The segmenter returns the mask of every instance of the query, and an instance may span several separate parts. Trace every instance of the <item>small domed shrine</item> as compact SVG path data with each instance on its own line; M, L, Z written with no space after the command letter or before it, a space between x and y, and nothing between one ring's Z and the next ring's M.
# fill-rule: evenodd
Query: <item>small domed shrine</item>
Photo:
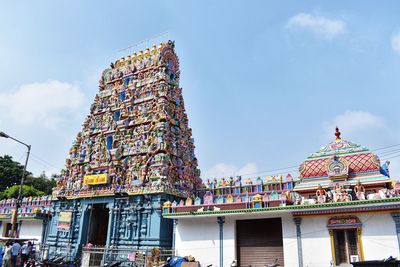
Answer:
M385 188L393 181L389 178L388 167L389 162L386 162L382 167L378 156L366 148L348 141L341 138L341 134L338 128L336 128L335 136L335 140L327 145L321 148L307 158L299 167L299 181L293 190L308 198L308 192L311 196L319 188L325 189L340 186L346 188L351 186L362 185L366 191L373 191L378 188Z

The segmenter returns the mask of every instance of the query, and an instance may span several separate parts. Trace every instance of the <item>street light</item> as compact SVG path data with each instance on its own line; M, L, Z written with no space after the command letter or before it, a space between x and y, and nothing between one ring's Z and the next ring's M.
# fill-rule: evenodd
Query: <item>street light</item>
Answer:
M31 145L29 145L12 137L1 131L0 132L0 137L7 138L9 138L27 147L27 154L20 184L18 193L18 197L15 210L12 214L12 221L11 219L12 224L12 228L11 233L12 237L18 237L17 226L18 209L20 208L22 200L22 189L24 181L26 170L31 148Z

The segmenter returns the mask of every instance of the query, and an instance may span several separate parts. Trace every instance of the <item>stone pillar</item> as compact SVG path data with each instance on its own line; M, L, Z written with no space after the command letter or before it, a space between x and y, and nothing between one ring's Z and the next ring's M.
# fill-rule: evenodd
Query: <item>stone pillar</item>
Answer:
M219 217L217 217L217 221L219 225L219 230L220 248L220 267L223 267L223 226L225 222L225 217L223 216Z
M42 222L42 227L41 240L41 244L44 244L45 243L47 230L48 224L48 220L46 219L45 218Z
M396 229L397 238L398 242L398 247L399 245L398 249L400 253L400 213L398 212L396 213L391 213L391 215L395 223Z
M105 206L109 209L109 215L108 224L107 235L106 246L108 247L111 245L113 232L114 214L114 203L109 203Z
M178 219L174 219L173 222L173 228L172 243L172 248L174 255L176 255L179 253L176 253L176 230L178 223Z
M301 231L301 227L300 227L302 219L298 217L294 217L293 219L295 223L296 227L297 244L298 252L298 265L299 267L303 267L303 263L302 248Z

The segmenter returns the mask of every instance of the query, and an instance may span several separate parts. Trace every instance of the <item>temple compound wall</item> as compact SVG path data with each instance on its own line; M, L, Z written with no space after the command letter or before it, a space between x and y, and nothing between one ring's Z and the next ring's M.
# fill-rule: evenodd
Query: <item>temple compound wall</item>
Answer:
M208 218L201 218L177 220L176 227L176 252L180 255L192 255L204 265L214 264L212 266L219 266L220 253L219 248L220 241L219 236L219 227L216 216ZM364 260L372 260L388 258L389 256L400 257L395 223L390 214L374 214L369 214L357 215L362 224L362 247L364 256ZM301 234L303 266L323 267L327 266L331 266L333 260L332 255L332 247L330 234L327 224L331 216L323 216L321 217L310 217L302 218L301 225ZM238 242L236 230L236 225L239 220L251 220L271 218L271 216L275 218L278 215L265 216L253 215L251 216L225 216L225 222L223 226L223 258L224 266L230 266L233 260L238 259ZM277 217L282 219L283 248L284 256L284 266L291 267L295 267L299 266L298 255L298 249L296 229L294 218L291 214L284 214Z
M163 206L163 216L175 221L175 248L178 254L184 255L191 254L203 264L217 266L243 266L262 267L275 264L280 266L299 267L352 266L352 263L362 261L380 261L391 257L400 258L400 183L390 178L388 161L381 165L379 157L367 148L342 139L340 131L336 127L335 140L309 156L299 167L299 179L293 179L291 174L274 176L248 178L244 180L240 177L215 179L206 181L201 188L197 189L193 197L179 202L165 202Z
M182 90L179 86L180 71L178 58L174 50L174 42L168 41L120 59L103 71L99 84L99 91L96 95L87 117L71 148L62 177L53 191L54 205L53 217L46 243L51 255L61 253L72 259L80 255L84 246L89 244L98 247L118 249L132 249L172 248L172 222L162 217L161 207L164 202L178 201L189 196L200 182L194 150L194 143L185 110Z
M18 211L18 226L17 228L20 238L36 239L35 244L41 244L45 240L49 230L49 221L51 220L52 196L43 196L41 197L24 197ZM12 213L15 210L17 199L4 199L0 201L0 231L1 237L10 237L12 225L11 223Z

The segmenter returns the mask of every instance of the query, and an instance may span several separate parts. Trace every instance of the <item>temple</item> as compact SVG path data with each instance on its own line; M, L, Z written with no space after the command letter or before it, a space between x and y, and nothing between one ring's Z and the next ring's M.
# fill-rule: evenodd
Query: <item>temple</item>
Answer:
M382 165L377 155L367 148L342 139L340 131L336 128L334 140L308 157L300 164L298 178L293 178L291 174L264 177L248 178L235 177L209 180L190 197L183 201L166 201L163 206L163 217L174 220L174 248L181 255L189 254L195 256L204 265L228 266L232 264L239 266L266 266L266 264L280 264L279 266L351 266L352 262L398 257L400 249L400 205L399 184L389 176L389 161Z
M99 88L89 113L83 124L82 131L78 133L70 151L62 177L53 191L54 205L53 218L47 240L49 253L53 255L66 248L69 256L79 255L86 244L123 249L143 249L157 247L170 248L172 240L172 222L161 217L161 206L163 202L170 201L191 195L200 182L191 130L188 126L188 119L185 111L182 90L179 86L179 62L174 50L174 43L169 41L118 60L102 73Z
M49 255L62 254L71 259L82 257L81 266L101 266L105 263L122 259L127 266L136 260L135 266L160 266L160 261L167 259L165 251L181 256L192 255L204 266L245 266L260 267L277 265L293 267L314 266L350 266L354 262L400 256L400 186L389 174L389 162L382 163L374 151L342 139L339 128L335 129L332 142L307 157L300 165L298 175L287 174L251 178L239 176L201 180L194 151L194 144L179 84L179 62L174 50L174 42L168 41L118 60L102 73L99 88L87 117L70 150L65 169L53 192L51 215L44 209L46 221L51 220L43 235ZM0 218L3 213L9 216L13 203L0 203ZM36 218L41 215L27 208L25 213ZM141 252L145 259L140 265L137 257ZM27 207L35 202L27 199Z

